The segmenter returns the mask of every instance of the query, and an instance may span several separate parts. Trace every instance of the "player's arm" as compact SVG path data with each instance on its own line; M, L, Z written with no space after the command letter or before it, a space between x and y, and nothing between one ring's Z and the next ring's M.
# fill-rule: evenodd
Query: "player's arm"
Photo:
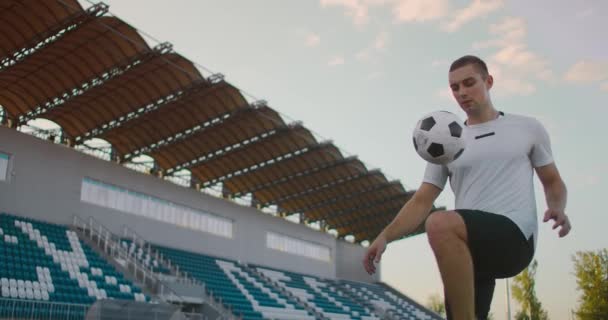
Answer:
M386 248L387 244L413 232L421 225L429 214L432 208L434 202L441 192L440 188L430 183L424 182L415 193L411 199L405 203L391 223L380 233L369 247L363 260L363 264L366 271L370 274L375 272L374 262L379 262L382 255Z
M571 228L570 222L565 212L567 201L567 188L554 162L547 165L535 168L535 170L543 186L548 209L545 213L544 222L551 220L555 220L555 224L553 226L553 230L560 226L559 236L562 237L568 234Z
M558 211L565 211L567 200L567 189L555 164L556 163L552 163L535 169L538 176L543 186L547 202L548 208Z
M379 235L378 237L384 237L387 243L389 243L413 232L420 226L429 214L436 199L441 192L441 189L434 185L426 182L421 184L420 188L415 193L411 199L405 203L393 220Z

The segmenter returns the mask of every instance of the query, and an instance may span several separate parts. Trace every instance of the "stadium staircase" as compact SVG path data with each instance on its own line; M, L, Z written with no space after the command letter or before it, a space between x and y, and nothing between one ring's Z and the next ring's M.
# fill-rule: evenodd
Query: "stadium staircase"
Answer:
M225 320L238 320L230 310L226 308L212 296L208 294L201 283L181 272L168 263L158 252L154 252L149 249L145 255L142 253L146 247L150 247L144 239L133 231L125 227L124 235L132 240L127 240L116 235L92 217L85 220L78 216L74 216L73 225L75 230L95 248L118 268L132 277L145 288L149 289L153 296L163 302L178 305L184 314L193 319L205 317L210 319ZM176 289L177 284L187 284L199 287L199 290L190 291L189 293L195 292L195 296L182 294Z
M90 305L101 299L112 299L144 302L150 300L139 287L127 279L86 244L80 240L74 231L62 226L0 212L0 277L0 290L2 298L0 305L0 318L51 318L82 319Z

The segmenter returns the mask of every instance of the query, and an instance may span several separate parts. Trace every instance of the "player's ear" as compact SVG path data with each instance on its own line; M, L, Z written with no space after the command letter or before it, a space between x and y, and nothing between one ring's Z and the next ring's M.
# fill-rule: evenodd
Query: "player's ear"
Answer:
M488 75L486 78L485 83L486 81L486 85L488 89L488 90L492 88L493 84L493 79L492 75Z

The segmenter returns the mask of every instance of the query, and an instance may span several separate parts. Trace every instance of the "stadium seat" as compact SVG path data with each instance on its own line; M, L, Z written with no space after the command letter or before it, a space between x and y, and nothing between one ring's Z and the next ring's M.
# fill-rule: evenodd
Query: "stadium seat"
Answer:
M129 239L121 239L121 246L126 249L129 253L129 255L137 259L141 263L146 266L151 268L152 271L157 273L169 275L171 273L169 269L163 266L148 252L143 248L139 246L134 242Z
M213 257L160 246L153 247L160 252L183 270L191 274L206 285L208 289L214 296L219 297L226 306L231 308L236 315L240 315L245 319L271 319L300 320L315 319L315 317L294 301L277 290L265 284L262 279L243 268L233 261Z
M118 299L144 301L149 300L140 289L127 280L88 246L79 240L76 233L66 227L2 213L0 217L0 226L2 233L0 240L0 291L3 298L59 302L89 305L100 299Z
M326 317L333 320L360 319L365 320L380 319L369 310L361 306L340 291L324 280L317 277L262 267L258 266L254 266L257 270L283 287L310 305Z
M376 307L386 312L390 311L392 315L397 315L402 319L418 319L422 320L431 319L437 319L429 311L419 307L417 304L407 299L400 297L389 291L381 285L357 282L345 280L340 280L339 282L345 289L350 291L354 295Z

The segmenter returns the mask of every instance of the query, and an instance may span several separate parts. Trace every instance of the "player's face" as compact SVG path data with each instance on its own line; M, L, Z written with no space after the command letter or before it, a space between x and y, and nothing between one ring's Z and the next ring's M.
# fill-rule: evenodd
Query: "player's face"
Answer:
M456 69L449 73L449 82L452 93L455 99L463 110L469 115L474 115L479 114L482 109L489 104L489 94L488 90L491 89L493 78L489 75L484 79L475 66L470 64L457 69Z

